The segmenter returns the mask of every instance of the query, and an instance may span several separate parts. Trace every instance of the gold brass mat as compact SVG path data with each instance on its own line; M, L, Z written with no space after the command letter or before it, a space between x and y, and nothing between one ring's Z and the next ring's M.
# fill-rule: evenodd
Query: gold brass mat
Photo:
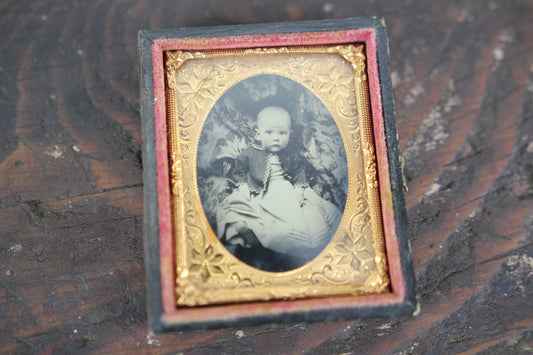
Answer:
M184 51L165 52L166 94L170 164L172 217L175 253L177 306L189 306L262 300L291 299L323 296L373 294L390 292L381 215L365 56L363 45L343 45L326 47L297 47L219 51L188 52ZM298 269L284 272L269 272L256 269L240 261L223 246L211 228L202 207L197 180L197 150L202 129L209 113L219 98L234 85L247 78L261 74L276 74L293 80L307 88L318 97L330 112L340 131L347 157L349 181L345 210L338 229L325 249L313 260Z

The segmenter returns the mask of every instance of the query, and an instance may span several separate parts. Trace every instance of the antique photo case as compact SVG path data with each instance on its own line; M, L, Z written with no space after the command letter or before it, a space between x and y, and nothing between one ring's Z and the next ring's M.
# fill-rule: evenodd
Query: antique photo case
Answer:
M156 331L194 329L274 322L314 321L411 314L416 306L412 268L408 244L402 180L395 123L385 27L381 19L369 18L293 23L196 28L139 32L145 212L144 229L148 286L149 327Z

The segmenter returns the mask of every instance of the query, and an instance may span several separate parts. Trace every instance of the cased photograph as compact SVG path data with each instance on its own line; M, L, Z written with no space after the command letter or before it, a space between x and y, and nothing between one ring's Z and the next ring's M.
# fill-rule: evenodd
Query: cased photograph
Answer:
M139 38L143 132L143 154L145 207L144 222L150 328L156 331L205 328L274 322L308 321L408 314L415 310L414 282L407 237L402 178L395 123L385 27L381 19L369 18L297 23L232 26L161 31L140 31Z

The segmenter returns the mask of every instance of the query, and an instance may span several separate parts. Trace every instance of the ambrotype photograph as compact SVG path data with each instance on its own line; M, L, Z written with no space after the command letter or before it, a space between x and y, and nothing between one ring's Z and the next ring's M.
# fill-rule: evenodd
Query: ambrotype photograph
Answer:
M203 207L210 225L220 241L235 257L254 268L275 272L292 270L306 264L320 253L330 241L340 222L346 201L348 185L348 172L345 150L339 130L331 114L318 97L302 85L281 75L263 74L245 79L231 87L215 104L208 116L201 133L198 149L198 186Z

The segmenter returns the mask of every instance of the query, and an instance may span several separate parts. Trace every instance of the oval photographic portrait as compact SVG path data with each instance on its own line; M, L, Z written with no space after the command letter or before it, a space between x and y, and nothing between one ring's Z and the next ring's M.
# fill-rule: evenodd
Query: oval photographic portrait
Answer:
M293 270L304 265L315 258L328 244L338 228L346 201L348 182L348 171L345 150L339 130L331 114L318 97L300 83L279 75L263 74L244 79L230 88L215 104L207 118L199 140L197 164L198 187L204 211L213 230L224 247L241 261L260 270L278 272Z

